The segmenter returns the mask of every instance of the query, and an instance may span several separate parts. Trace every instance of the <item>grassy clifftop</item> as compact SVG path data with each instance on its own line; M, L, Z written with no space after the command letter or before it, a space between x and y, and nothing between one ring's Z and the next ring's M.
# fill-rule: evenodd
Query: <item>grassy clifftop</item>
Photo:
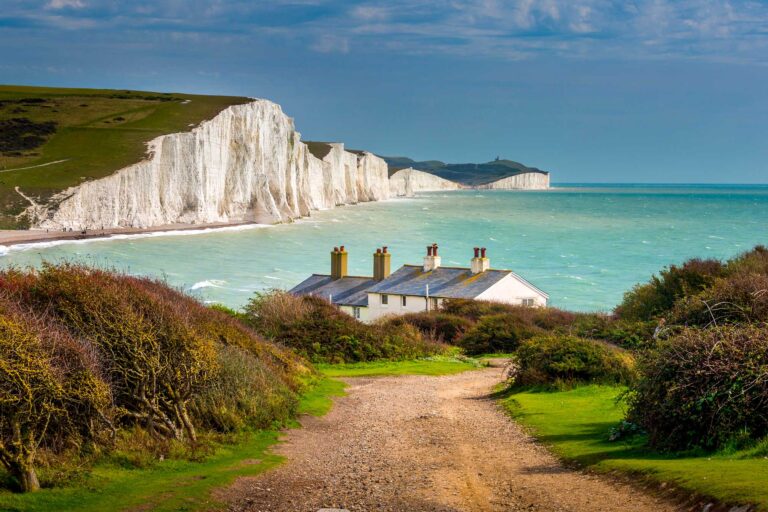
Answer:
M145 143L162 134L186 131L203 121L212 118L229 106L246 103L250 100L244 97L212 96L120 90L79 89L0 85L0 228L25 228L25 220L15 218L29 204L15 189L36 200L44 201L59 191L87 180L106 176L127 165L142 160L146 150Z

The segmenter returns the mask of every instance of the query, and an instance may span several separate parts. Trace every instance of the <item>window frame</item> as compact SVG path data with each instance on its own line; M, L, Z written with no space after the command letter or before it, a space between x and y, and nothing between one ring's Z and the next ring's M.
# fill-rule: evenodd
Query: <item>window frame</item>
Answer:
M380 304L383 306L389 306L388 297L389 299L388 294L380 294Z
M407 307L407 297L406 295L402 295L401 298L401 307Z

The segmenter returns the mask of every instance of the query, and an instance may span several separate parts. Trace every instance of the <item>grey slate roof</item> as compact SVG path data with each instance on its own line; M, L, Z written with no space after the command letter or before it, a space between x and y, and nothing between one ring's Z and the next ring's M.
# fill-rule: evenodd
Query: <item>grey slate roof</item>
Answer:
M364 277L348 276L334 280L328 275L314 274L290 290L289 292L296 295L313 295L327 299L331 296L334 304L353 306L368 306L368 301L367 292L376 282L370 277Z
M473 299L508 275L514 273L508 270L497 270L491 269L478 274L472 274L469 268L441 267L425 273L422 266L410 265L405 265L384 280L375 284L367 291L375 293L418 296L426 296L426 285L429 284L429 293L430 297Z

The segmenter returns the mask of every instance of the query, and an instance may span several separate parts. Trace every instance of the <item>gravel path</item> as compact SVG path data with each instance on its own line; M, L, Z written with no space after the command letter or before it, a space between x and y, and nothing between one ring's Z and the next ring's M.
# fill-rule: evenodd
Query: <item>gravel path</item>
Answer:
M304 418L302 429L289 431L276 451L289 459L285 464L259 477L243 478L221 493L232 511L316 511L323 508L340 508L357 511L659 511L676 509L629 486L567 469L505 416L487 395L501 377L501 368L489 368L451 376L435 377L411 376L349 379L348 396L338 399L332 411L324 418Z

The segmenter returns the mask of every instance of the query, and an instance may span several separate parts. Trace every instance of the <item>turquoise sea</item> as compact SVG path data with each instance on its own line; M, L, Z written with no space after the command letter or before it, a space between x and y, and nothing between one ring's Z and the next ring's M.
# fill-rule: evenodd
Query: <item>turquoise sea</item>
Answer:
M393 269L404 263L420 263L427 244L439 243L444 265L468 266L473 246L486 246L493 267L512 269L549 293L553 306L577 310L611 310L621 299L622 293L666 265L694 257L728 258L757 244L768 244L768 186L704 185L589 185L571 184L540 192L468 191L423 194L415 198L363 204L314 213L311 217L291 224L209 232L201 234L155 234L138 238L41 244L11 249L0 256L0 265L38 265L43 261L73 260L161 278L205 300L240 308L256 290L291 287L312 273L328 273L331 247L345 244L350 252L350 274L370 275L374 248L387 244L392 252Z

